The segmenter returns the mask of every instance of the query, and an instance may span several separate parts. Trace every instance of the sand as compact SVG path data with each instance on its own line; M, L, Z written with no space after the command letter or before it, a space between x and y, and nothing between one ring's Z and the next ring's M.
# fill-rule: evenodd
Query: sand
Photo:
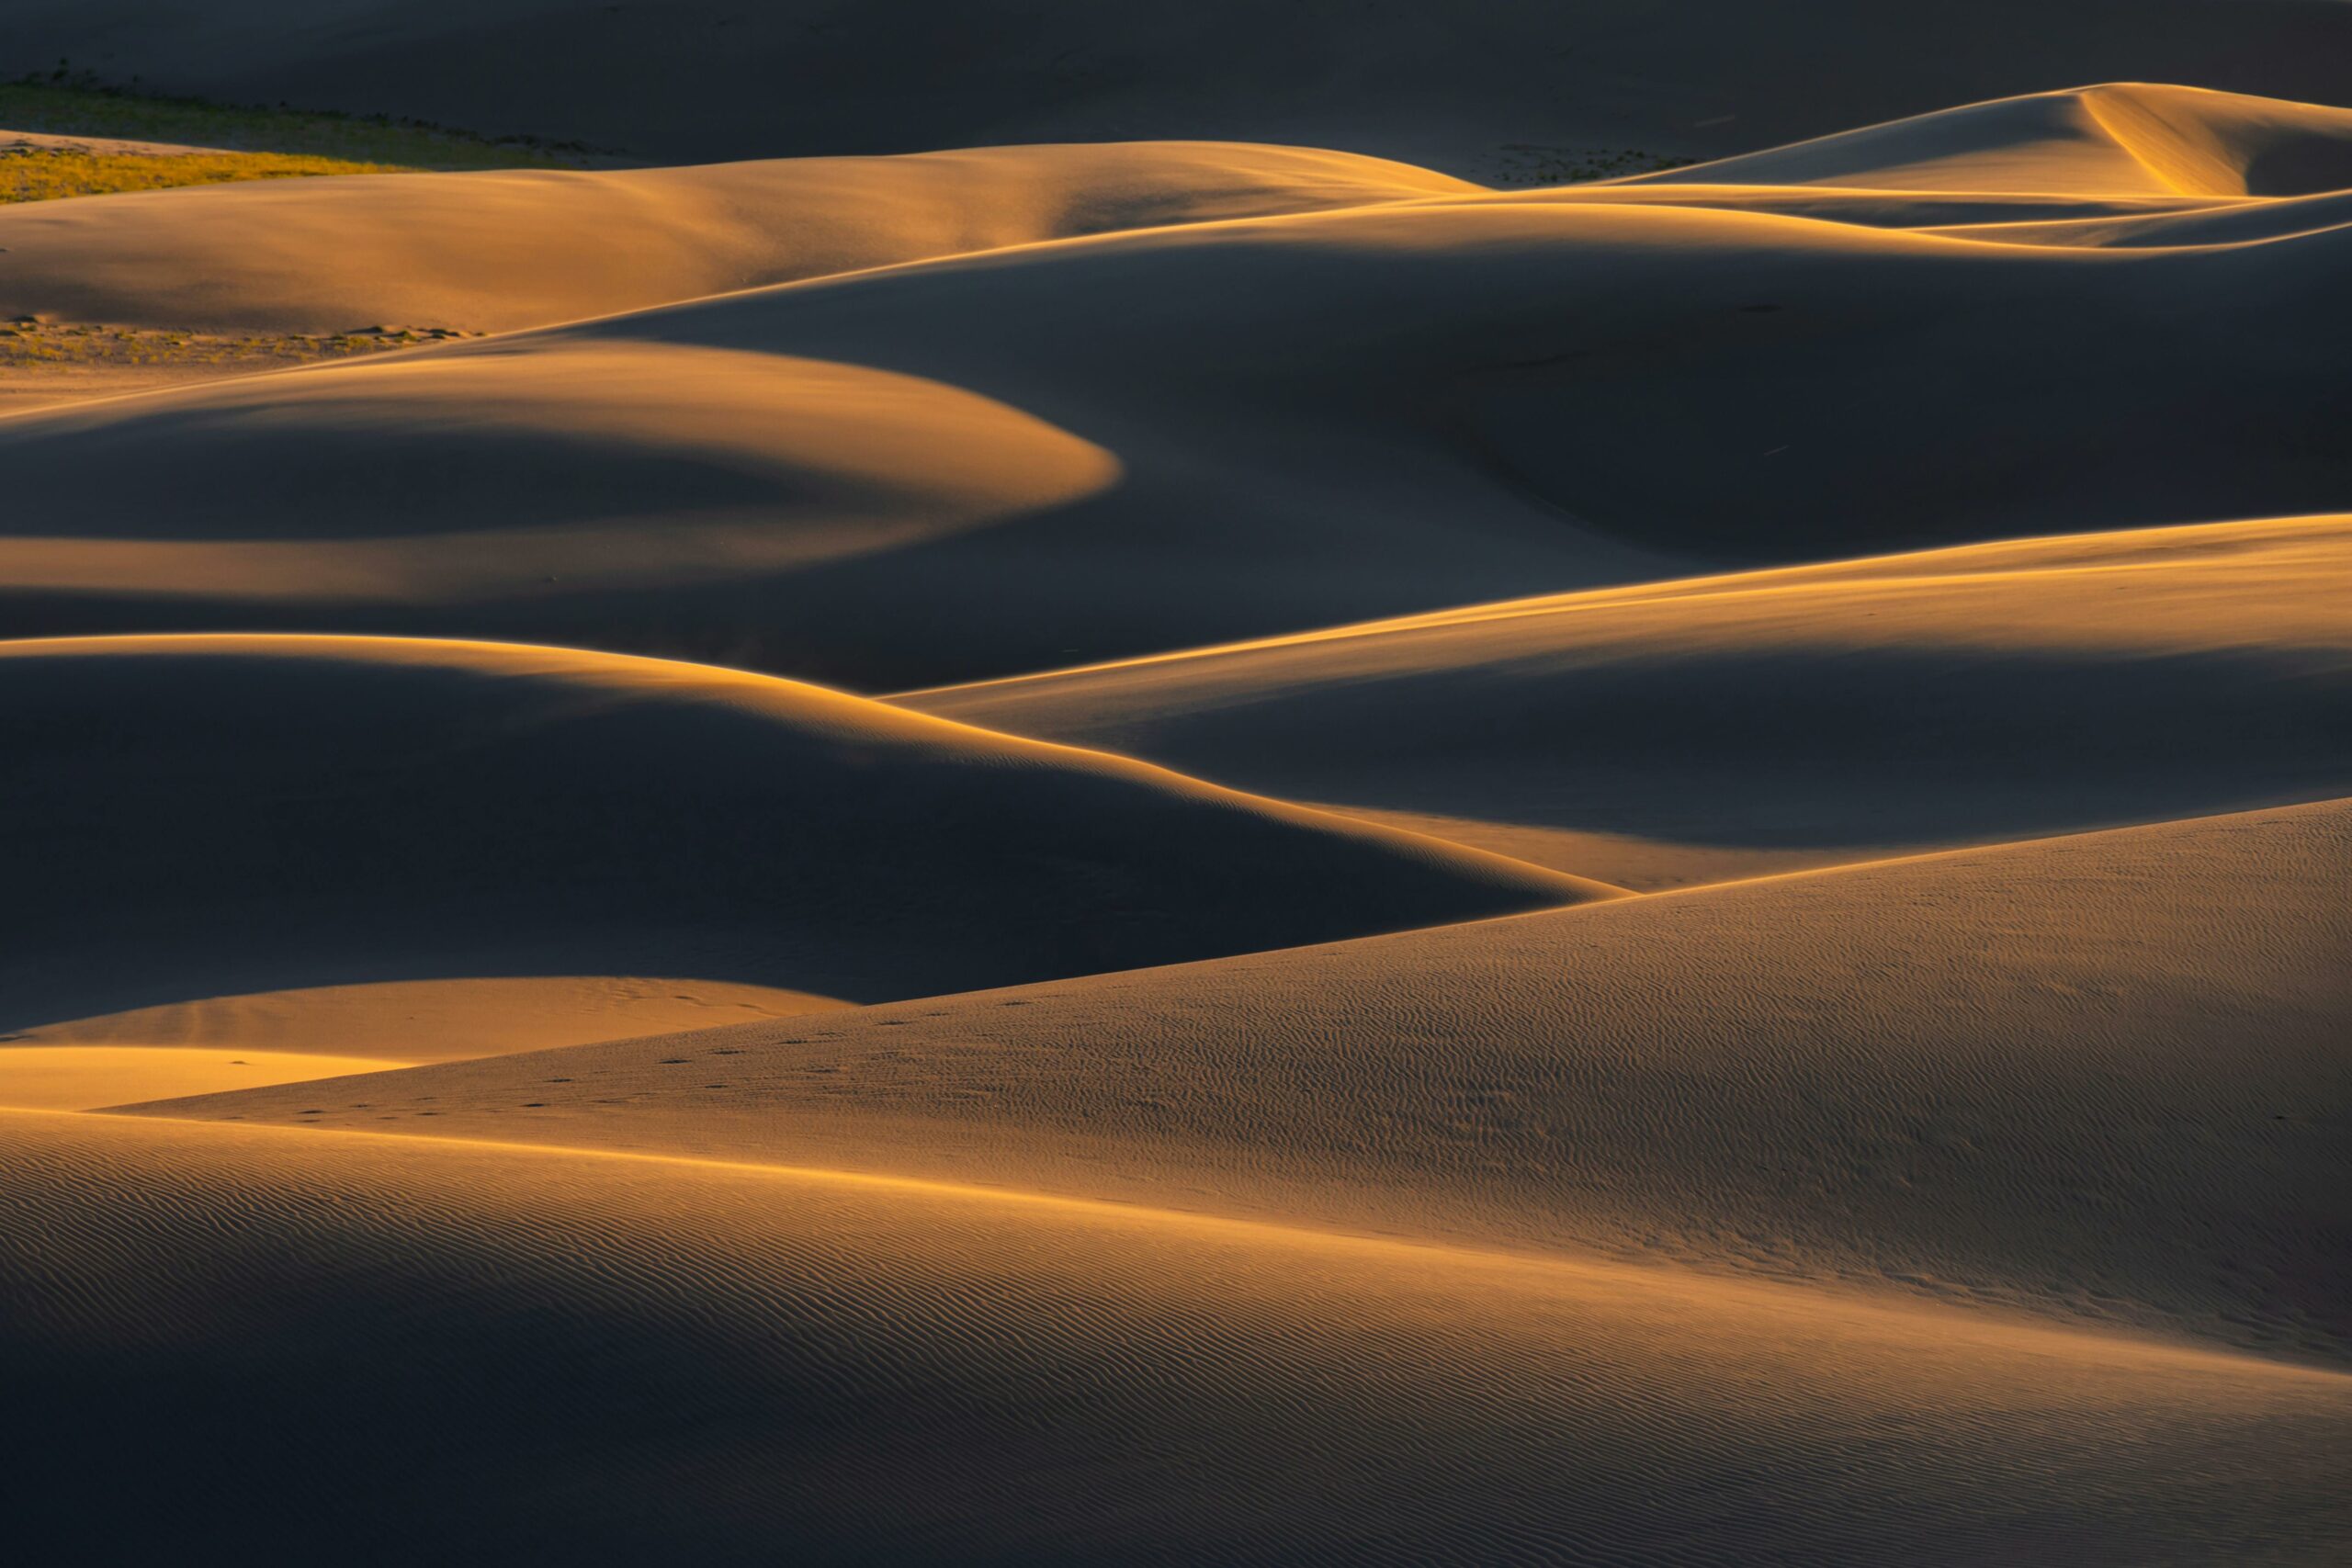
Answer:
M168 17L111 0L0 4L0 68L454 122L475 157L580 163L84 196L0 210L1 316L0 440L0 1359L17 1427L7 1546L31 1562L2332 1564L2352 1548L2352 451L2340 437L2352 162L2342 6L2297 2L1456 7L723 6L249 1Z
M1930 189L1902 228L1878 192L1868 222L1714 201L1723 185L1641 184L1532 197L1442 196L1075 237L763 288L571 325L0 419L0 450L21 503L0 526L1 607L25 634L276 628L567 642L735 664L878 691L958 682L1522 595L1976 540L2327 511L2340 502L2347 458L2326 421L2346 314L2342 225L2193 243L2005 243L1940 232L1983 220L1983 204ZM2215 96L2214 125L2249 168L2263 150L2335 144L2339 111ZM1962 119L1963 151L2007 134L2028 175L2073 155L2086 180L2114 172L2110 146L2053 140L2041 112ZM2213 197L2152 217L2144 185L2129 185L2120 221L2212 224L2214 205L2301 205L2310 196ZM1915 169L1927 126L1879 150Z
M1151 756L1224 782L1328 803L1645 889L2352 793L2352 520L2328 516L2072 536L1517 601L906 695L901 704L992 728Z
M361 639L152 637L0 643L0 691L11 731L41 743L7 775L6 818L16 829L0 1023L48 1044L154 1039L119 1019L43 1033L42 1025L216 998L311 989L279 1008L354 1007L339 987L398 982L526 980L555 996L497 999L469 1022L496 1035L495 1011L544 1012L582 976L668 976L827 998L873 1000L1326 939L1613 895L1614 889L1443 842L1215 788L1126 760L1001 737L803 684L717 669L546 649ZM354 1035L333 1014L253 1036L247 1018L188 1032L200 1042L334 1049ZM612 1027L544 1019L513 1044L676 1027L676 1013L622 1007ZM467 1055L483 1041L390 1044L388 1019L361 1055ZM429 996L417 1032L449 1031L466 998ZM355 1010L407 1010L408 994L376 991Z

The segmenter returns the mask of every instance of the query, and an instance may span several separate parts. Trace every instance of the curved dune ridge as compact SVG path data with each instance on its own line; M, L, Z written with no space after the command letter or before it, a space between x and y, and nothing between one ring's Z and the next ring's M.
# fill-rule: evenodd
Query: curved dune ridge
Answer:
M1140 755L1230 784L1435 824L1447 835L1643 887L2352 793L2352 520L2338 514L2048 538L1516 601L902 696L899 704L993 728Z
M545 649L357 639L156 637L0 644L0 706L21 750L1 786L13 875L0 991L17 1030L139 1008L321 987L311 1004L352 1007L345 987L370 983L546 977L669 976L859 999L922 994L1456 919L1609 894L1611 889L1484 853L1212 787L1125 760L999 737L807 685L716 669ZM332 1050L337 1035L280 1030L277 1045ZM56 1045L121 1037L119 1029L33 1035Z
M1483 1562L1709 1559L1862 1563L2078 1550L2146 1562L2312 1557L2346 1528L2335 1462L2352 1414L2342 1376L1919 1311L1891 1312L1668 1275L1491 1258L1107 1208L800 1173L339 1135L0 1112L13 1168L1 1191L0 1311L31 1356L11 1377L12 1413L45 1436L21 1457L12 1532L26 1548L105 1555L243 1531L264 1475L272 1528L335 1560L763 1561L781 1538L819 1561ZM102 1450L140 1481L142 1508L90 1509L76 1457Z
M1609 1255L1831 1286L1848 1284L2198 1337L2342 1365L2352 1354L2344 1148L2333 1131L2352 1094L2341 1042L2352 946L2352 803L2335 802L1738 885L1296 951L678 1036L296 1085L142 1108L152 1112L816 1164L1543 1250Z
M0 420L0 454L20 500L0 536L0 594L24 633L317 628L580 643L718 660L877 689L969 680L1531 592L2000 536L2293 513L2339 504L2347 453L2324 412L2339 371L2329 346L2352 330L2338 286L2352 228L2291 224L2286 236L2176 244L1990 243L1971 212L1943 202L1894 222L1883 192L1868 221L1710 203L1728 186L1620 186L1519 199L1483 195L1182 224L1006 249L767 288L546 331ZM2200 204L2152 214L2143 191L2108 219L2140 225L2210 225L2235 216ZM2218 96L2215 138L2256 117L2241 100L2214 95L2142 94L2186 124L2188 111ZM2075 155L1992 116L2024 172ZM2116 88L2055 106L2142 101Z
M173 123L286 129L253 100L462 124L473 160L568 158L595 167L306 178L0 206L0 1355L17 1428L7 1543L44 1561L1589 1563L2335 1563L2352 1540L2352 450L2339 427L2352 316L2352 108L2331 107L2352 8L2321 0L1983 0L1972 6L1204 6L1165 14L1067 0L580 6L570 0L243 0L164 16L112 0L0 0L6 105L135 122L106 82L205 95ZM447 138L309 116L304 134Z
M498 171L330 178L158 192L130 200L50 202L0 210L0 311L217 332L334 333L386 322L481 332L511 331L807 277L1083 234L1475 191L1470 183L1391 161L1314 149L1201 142L999 147L894 157L775 159L652 170Z

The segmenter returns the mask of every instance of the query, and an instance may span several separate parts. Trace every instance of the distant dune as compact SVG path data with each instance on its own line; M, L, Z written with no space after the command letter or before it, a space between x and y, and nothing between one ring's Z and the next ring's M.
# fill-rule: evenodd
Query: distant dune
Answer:
M1523 198L1440 197L1071 239L745 292L554 330L0 420L17 505L0 527L1 607L27 633L274 627L577 642L748 665L878 689L960 681L1540 592L1973 539L2331 510L2352 472L2328 418L2352 308L2337 283L2349 227L2294 223L2286 238L2211 236L2247 199L2202 195L2167 211L2139 185L2103 209L2061 179L2027 215L2141 224L2132 243L1996 243L1901 228L1975 225L2017 207L1929 190L1906 220L1883 192L1643 184ZM1874 153L1917 168L1925 144L1981 159L1989 136L2032 151L2013 167L2049 182L2062 154L2112 173L2112 147L2056 139L2047 121L2126 99L2110 90L1883 133ZM2323 135L2330 112L2206 95L2153 96L2176 130L2210 109L2214 139ZM1788 195L1809 217L1723 197L1733 189ZM2214 241L2173 246L2144 227L2169 221ZM1834 221L1838 198L1867 203L1865 221Z
M900 704L997 729L1138 754L1223 782L1425 822L1451 836L1640 887L2352 793L2352 519L2332 516L2057 537L1516 601L904 696Z
M1993 0L1898 6L1877 0L1650 0L1646 5L1466 0L1449 6L1261 4L1216 0L1161 13L1081 0L1001 0L981 8L926 0L667 0L659 6L582 0L241 0L161 11L138 0L6 0L0 74L67 65L110 80L235 100L420 116L476 131L571 139L662 159L902 152L990 143L1194 136L1341 145L1475 171L1509 144L1626 147L1695 156L1743 152L1964 103L2120 77L2322 99L2342 92L2352 20L2334 0Z
M301 990L225 1008L246 1016L327 1011L243 1042L277 1050L334 1051L354 1037L353 1012L427 1010L420 1043L390 1045L379 1021L353 1055L427 1057L497 1046L496 1012L583 1015L526 1024L503 1048L664 1029L736 1000L786 1012L815 997L872 1000L1308 942L1572 901L1613 890L1464 848L1217 789L1121 759L1006 739L808 686L725 671L543 649L340 639L129 638L0 644L0 705L21 748L1 785L13 886L0 962L1 1022L40 1044L233 1043L235 1035L187 1017L41 1030L98 1014ZM444 1044L456 998L353 985L482 980L548 982L547 997L476 997L473 1024ZM581 1006L582 976L679 976L650 999Z

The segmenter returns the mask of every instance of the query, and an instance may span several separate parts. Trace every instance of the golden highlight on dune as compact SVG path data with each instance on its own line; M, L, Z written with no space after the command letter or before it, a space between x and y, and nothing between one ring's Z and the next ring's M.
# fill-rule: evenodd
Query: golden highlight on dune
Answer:
M38 1563L2334 1564L2352 1554L2352 8L2265 0L1392 6L788 0L765 6L0 0L0 1354L11 1421L9 1550Z

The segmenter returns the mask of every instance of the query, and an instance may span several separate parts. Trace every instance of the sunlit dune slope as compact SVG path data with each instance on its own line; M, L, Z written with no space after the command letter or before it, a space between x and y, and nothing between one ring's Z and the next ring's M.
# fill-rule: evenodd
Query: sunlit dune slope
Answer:
M1645 185L1637 200L1443 198L1110 234L788 285L554 330L0 420L16 505L0 524L0 608L22 633L272 628L503 637L689 656L878 689L962 681L1514 595L1987 537L2320 510L2340 504L2352 457L2330 422L2352 299L2339 285L2352 226L2244 243L2008 244L1736 208L1673 207ZM2209 209L2120 220L2209 225L2234 215Z
M390 981L548 977L574 1007L581 976L684 976L857 999L913 995L1469 918L1607 891L1531 866L1221 790L1120 759L998 737L806 685L707 668L544 649L355 639L219 637L0 643L0 709L16 749L0 787L12 896L0 920L0 1027L20 1029L205 998L243 998L261 1017L307 999L252 994ZM480 1041L447 1017L469 999L392 989L306 998L357 1012L428 1006L419 1029ZM136 1022L112 1019L33 1039L63 1045L121 1043ZM332 1051L334 1030L280 1026L255 1044ZM389 1018L354 1055L455 1055L446 1039L380 1050ZM188 1026L197 1042L236 1044L233 999L229 1027Z
M1893 190L2289 197L2352 187L2352 110L2166 85L2128 82L1976 104L1683 169L1633 177L1629 184L1838 185Z
M2352 1397L2337 1374L1664 1273L1505 1259L1102 1207L803 1173L258 1129L8 1113L0 1285L13 1416L42 1436L16 1460L12 1541L38 1557L141 1555L191 1540L290 1540L335 1562L769 1562L779 1540L813 1561L1448 1562L1672 1561L1979 1562L2019 1551L2075 1551L2134 1562L2319 1561L2346 1526L2337 1456L2352 1432ZM141 1506L117 1506L123 1475L137 1476Z
M2340 1028L2352 994L2352 804L2335 802L1674 894L1328 946L739 1028L177 1101L153 1113L751 1158L929 1177L1332 1226L1847 1284L2195 1337L2330 1362L2350 1354L2346 1150L2335 1132L2352 1093Z
M774 160L667 169L451 173L252 185L0 210L0 317L21 313L208 332L334 333L386 323L498 333L810 276L1072 235L1474 191L1477 186L1408 164L1315 149L1192 142L988 148L901 157Z
M1445 6L1199 1L1173 13L1085 0L998 0L984 9L936 0L764 0L757 6L683 0L657 6L573 0L223 0L211 6L159 7L148 0L7 0L0 73L51 70L62 57L109 80L219 98L419 116L481 132L539 134L673 159L884 152L987 143L1191 135L1344 145L1476 170L1510 144L1722 155L1975 100L2119 77L2195 83L2293 97L2341 93L2352 21L2335 0L1972 0L1964 6L1864 0L1654 0L1610 6L1460 0Z
M1641 887L1776 868L1796 855L1824 862L2352 793L2352 519L2334 516L2075 536L1524 600L906 696L901 704L985 727L1136 754L1230 784L1349 807L1459 818L1443 830L1536 858L1565 856L1593 874Z

